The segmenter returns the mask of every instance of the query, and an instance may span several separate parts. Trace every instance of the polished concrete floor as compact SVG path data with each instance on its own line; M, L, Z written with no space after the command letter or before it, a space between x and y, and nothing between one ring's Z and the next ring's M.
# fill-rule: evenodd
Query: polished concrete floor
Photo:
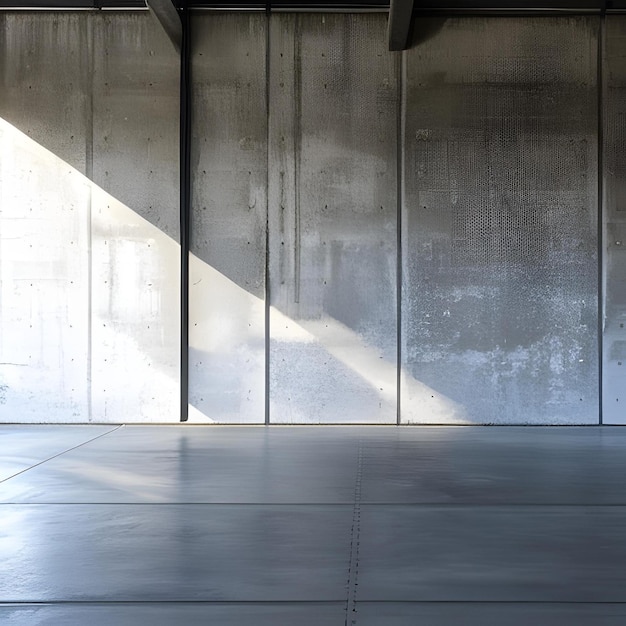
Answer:
M9 626L242 625L414 625L597 625L626 623L626 430L618 427L267 427L143 426L0 426L0 624Z

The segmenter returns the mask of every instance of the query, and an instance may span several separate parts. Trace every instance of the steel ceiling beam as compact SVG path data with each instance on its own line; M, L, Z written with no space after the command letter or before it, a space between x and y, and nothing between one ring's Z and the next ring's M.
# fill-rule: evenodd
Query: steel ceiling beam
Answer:
M391 0L390 5L388 28L389 51L400 51L406 49L409 36L414 0Z
M180 53L182 48L182 42L183 34L181 18L176 7L171 0L146 0L147 6L159 22L171 41L178 53Z

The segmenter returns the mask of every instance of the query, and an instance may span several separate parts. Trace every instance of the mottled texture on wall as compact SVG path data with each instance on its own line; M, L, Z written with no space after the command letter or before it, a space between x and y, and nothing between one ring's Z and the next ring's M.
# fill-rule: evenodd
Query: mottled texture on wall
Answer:
M604 190L604 275L603 364L603 422L610 424L626 424L626 173L626 18L619 16L611 16L606 19L605 36L604 83Z
M0 271L0 422L61 421L87 421L90 409L88 388L89 344L89 224L90 192L80 179L87 166L87 139L90 134L89 67L82 53L88 42L88 27L78 14L54 18L38 14L14 15L0 12ZM64 50L62 66L55 53L61 46Z
M92 419L123 421L179 421L180 304L179 189L179 56L152 14L121 13L101 16L93 25L93 181L111 196L93 195L91 212L92 316Z
M0 13L0 41L3 47L0 68L0 349L0 422L178 421L179 392L179 336L178 153L178 57L152 15L145 13Z
M597 42L599 18L457 18L423 24L428 36L405 55L404 149L402 349L403 371L432 388L432 395L415 397L407 383L402 386L402 417L407 422L541 423L598 423L597 305ZM439 405L443 400L451 404L442 411Z
M388 52L385 14L196 13L192 15L191 215L189 390L191 422L274 423L396 423L399 385L403 423L598 423L599 402L598 333L598 125L604 120L605 244L604 408L606 422L626 421L620 407L626 358L624 268L623 172L626 17L426 17L417 21L410 51ZM179 396L179 56L150 13L0 13L0 410L0 421L177 421ZM599 93L598 50L604 28L604 90Z
M397 167L398 57L386 51L386 23L382 15L277 15L272 18L270 37L270 285L270 414L273 422L364 422L395 423L397 414L396 297L397 221L396 171Z
M267 159L266 54L266 17L262 14L198 14L193 19L192 88L192 218L191 222L189 399L191 421L242 422L265 422L265 292L267 189Z

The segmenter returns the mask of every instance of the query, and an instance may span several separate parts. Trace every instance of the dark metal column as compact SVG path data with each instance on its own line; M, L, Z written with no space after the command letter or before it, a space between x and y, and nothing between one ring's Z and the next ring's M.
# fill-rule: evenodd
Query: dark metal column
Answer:
M180 421L185 423L188 419L189 371L189 249L191 192L190 177L190 47L191 34L190 30L191 22L188 8L184 7L181 10L182 31L180 91L180 233L181 255L181 304L180 383Z

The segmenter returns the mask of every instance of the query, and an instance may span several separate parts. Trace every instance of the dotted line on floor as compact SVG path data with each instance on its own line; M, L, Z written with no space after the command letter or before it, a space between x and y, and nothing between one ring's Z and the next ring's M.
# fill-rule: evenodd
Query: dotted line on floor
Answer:
M355 626L357 618L357 600L360 546L361 520L361 491L363 468L363 450L361 442L359 442L357 473L355 486L354 501L351 535L350 556L350 562L348 574L347 591L347 597L345 611L345 626Z

